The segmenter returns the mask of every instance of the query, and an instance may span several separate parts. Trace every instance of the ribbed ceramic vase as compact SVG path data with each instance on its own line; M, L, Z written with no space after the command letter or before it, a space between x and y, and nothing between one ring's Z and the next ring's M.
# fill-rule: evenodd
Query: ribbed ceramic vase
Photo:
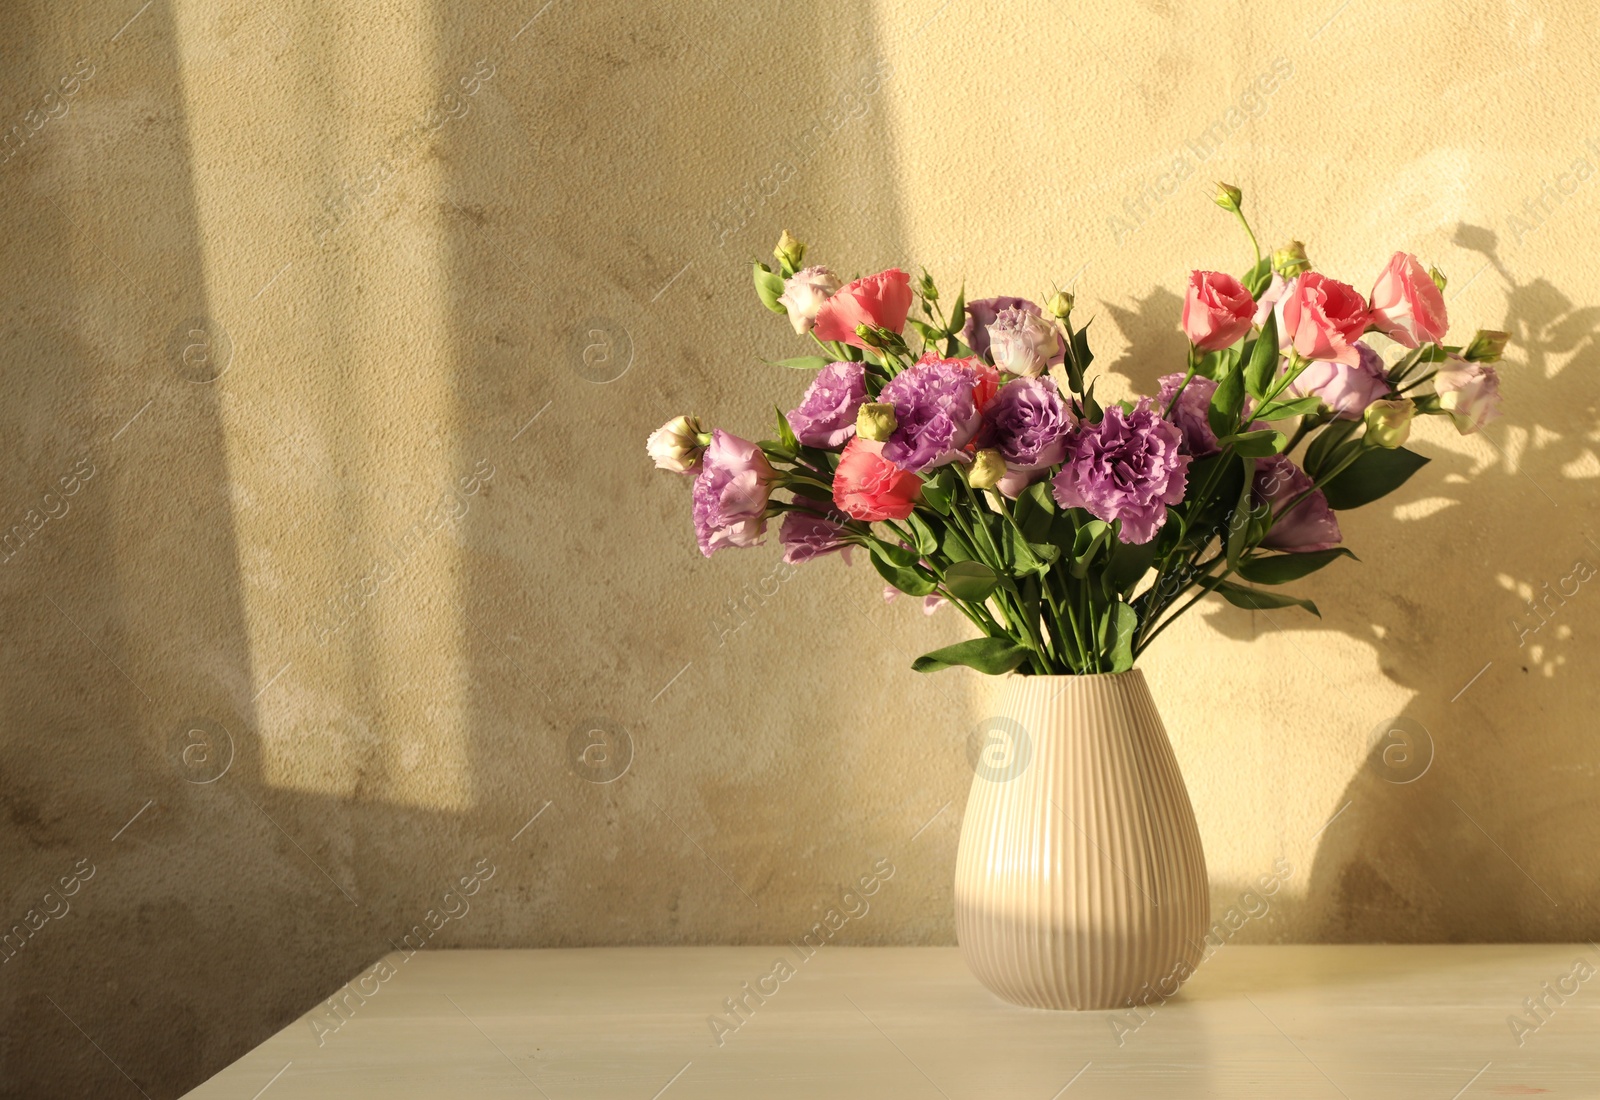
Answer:
M1192 971L1202 952L1209 905L1204 857L1193 810L1166 733L1141 671L1081 676L1011 676L1001 689L997 714L980 729L986 740L975 752L975 774L959 839L954 895L957 936L964 958L979 981L1003 999L1020 1005L1054 1009L1110 1009L1170 996Z

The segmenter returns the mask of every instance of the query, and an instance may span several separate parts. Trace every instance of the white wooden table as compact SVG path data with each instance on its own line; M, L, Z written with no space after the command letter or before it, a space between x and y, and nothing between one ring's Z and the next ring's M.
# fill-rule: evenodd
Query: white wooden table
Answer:
M325 1007L304 1017L190 1094L197 1099L280 1100L332 1097L434 1098L547 1097L551 1100L644 1100L917 1098L957 1100L1224 1097L1475 1100L1500 1096L1600 1097L1600 950L1588 945L1488 945L1480 946L1226 946L1204 963L1180 995L1141 1014L1053 1013L1011 1007L976 984L954 948L824 948L802 964L792 948L645 948L422 952L406 960L396 954L348 988L342 1016ZM788 979L770 977L780 957L793 969ZM1545 1000L1539 1016L1531 1015L1525 997ZM743 997L743 1021L724 1002Z

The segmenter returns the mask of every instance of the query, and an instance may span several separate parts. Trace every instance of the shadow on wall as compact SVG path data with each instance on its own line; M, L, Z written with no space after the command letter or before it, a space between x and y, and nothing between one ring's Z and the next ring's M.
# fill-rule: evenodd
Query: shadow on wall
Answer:
M1600 478L1600 419L1595 402L1600 306L1580 306L1542 277L1520 282L1503 262L1492 230L1461 224L1453 242L1475 261L1457 282L1463 292L1474 275L1503 281L1508 311L1498 326L1513 334L1508 360L1500 366L1506 414L1482 434L1492 454L1485 460L1422 442L1432 461L1399 492L1365 510L1339 516L1346 542L1367 560L1340 563L1295 586L1323 610L1322 620L1286 611L1254 614L1219 604L1207 610L1207 623L1228 637L1246 639L1271 631L1339 631L1375 649L1385 676L1418 694L1402 712L1371 731L1366 765L1350 781L1321 839L1304 898L1273 900L1304 935L1334 942L1572 941L1593 938L1600 923L1600 868L1590 856L1600 845L1600 816L1586 812L1600 760L1592 716L1600 709L1600 681L1581 671L1600 659L1593 630L1600 562L1593 479ZM1131 308L1106 307L1138 355L1111 364L1141 392L1154 392L1157 373L1144 364L1180 361L1184 342L1175 325L1182 299L1161 289ZM1457 338L1471 334L1473 312L1466 305L1454 307ZM1215 883L1214 903L1230 905L1244 884ZM1320 927L1299 922L1297 910L1322 914Z
M687 656L708 650L709 625L730 589L770 572L776 554L705 571L689 538L686 501L664 492L643 457L643 437L673 408L719 409L730 425L769 421L766 387L743 387L749 350L779 346L774 321L754 308L747 258L765 254L782 225L829 227L863 264L899 261L871 11L841 2L775 12L642 13L619 25L604 10L559 2L518 15L439 15L437 69L446 93L473 77L472 112L431 138L416 159L447 164L444 193L386 192L391 214L435 220L441 227L459 398L455 464L464 478L492 470L462 529L471 808L457 813L395 805L363 793L318 795L265 782L262 743L313 738L358 757L357 773L382 790L387 746L381 663L367 621L354 622L322 659L350 665L337 696L301 713L300 729L262 728L260 693L297 685L280 652L253 654L243 610L250 587L269 582L284 546L235 545L245 509L264 507L243 489L291 483L323 512L300 520L360 533L366 521L349 479L386 487L383 470L360 470L371 428L342 370L374 308L350 289L370 284L348 248L305 265L326 290L294 336L312 345L297 359L290 334L259 329L260 311L211 300L196 196L184 66L244 54L261 22L196 19L181 44L167 0L129 11L109 24L41 5L13 5L0 18L8 72L47 83L77 73L77 92L37 106L32 85L5 81L5 120L41 105L51 117L6 164L6 544L0 591L10 628L0 708L6 943L0 965L0 1097L34 1097L126 1089L130 1080L153 1100L181 1094L307 1011L307 1025L337 1030L343 1018L317 1003L423 923L459 877L491 860L501 878L428 946L768 941L793 933L793 919L829 887L863 871L853 852L801 866L773 853L773 837L792 832L792 813L752 797L761 766L798 771L795 796L827 806L850 760L769 761L732 775L714 765L746 751L750 729L706 746L681 735L693 720L684 698L661 698ZM324 101L294 100L286 109L373 127L375 106L319 74L341 71L340 36L283 12L276 45ZM708 713L742 713L724 685L759 677L745 646L720 647L676 683ZM852 45L834 69L793 75L779 103L755 92L745 74L786 71L792 42L838 35ZM579 758L594 715L628 731L636 758L619 778ZM683 531L681 554L622 555L639 514ZM283 186L291 202L323 189L347 168L334 148ZM237 418L279 422L264 451L231 453L222 425ZM261 186L259 168L207 163L204 178L219 188ZM808 703L777 736L791 753L808 754ZM342 240L389 229L377 203L341 229ZM307 402L329 415L310 443L293 426ZM840 158L855 160L848 192L830 194ZM704 805L680 775L711 774ZM726 350L722 363L702 359L707 332ZM234 357L234 340L274 354ZM306 198L303 223L328 224ZM365 562L327 562L343 578Z

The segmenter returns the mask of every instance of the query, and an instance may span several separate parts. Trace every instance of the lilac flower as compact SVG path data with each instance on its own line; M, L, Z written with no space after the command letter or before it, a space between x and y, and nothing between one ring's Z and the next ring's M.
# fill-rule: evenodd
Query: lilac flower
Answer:
M966 319L960 338L980 358L987 356L991 348L989 326L994 325L1002 311L1015 309L1043 317L1040 307L1031 301L1019 297L1002 296L965 302ZM1048 360L1050 366L1064 361L1065 348L1063 343Z
M1218 453L1220 449L1218 441L1208 422L1207 411L1217 387L1216 381L1197 375L1191 378L1174 404L1172 400L1184 378L1184 374L1175 373L1162 376L1156 402L1163 411L1172 405L1167 417L1180 429L1184 452L1195 457L1203 457Z
M745 547L757 545L765 531L765 514L774 473L758 446L717 428L702 458L702 468L693 485L692 514L701 551L708 559L717 550L730 546Z
M1274 515L1273 525L1261 544L1267 548L1290 552L1307 552L1331 549L1342 541L1342 536L1335 516L1320 489L1306 494L1313 484L1310 477L1287 457L1276 455L1258 459L1252 493L1255 503L1270 505Z
M846 530L839 522L819 512L793 511L786 514L779 531L779 540L783 548L783 561L787 564L800 564L835 551L840 551L848 564L850 556L850 544L844 538ZM804 498L796 497L796 503L809 504Z
M786 414L790 426L801 443L811 446L831 449L840 447L854 434L858 408L867 399L863 364L852 362L835 362L821 369L808 388L799 406Z
M1148 543L1165 522L1165 507L1183 500L1191 457L1181 454L1181 433L1176 425L1161 419L1145 397L1128 413L1119 406L1108 407L1100 424L1081 424L1068 440L1065 464L1052 483L1056 501L1064 507L1080 507L1107 523L1121 519L1121 541L1131 544Z
M1001 387L985 410L980 445L998 450L1006 465L1006 473L995 486L1007 497L1014 498L1042 472L1065 458L1067 437L1073 426L1073 419L1053 382L1039 379L1018 378Z
M973 370L962 362L925 358L885 384L878 401L894 405L897 427L882 447L882 457L901 469L918 473L952 462L977 432L981 419L972 390L978 380Z

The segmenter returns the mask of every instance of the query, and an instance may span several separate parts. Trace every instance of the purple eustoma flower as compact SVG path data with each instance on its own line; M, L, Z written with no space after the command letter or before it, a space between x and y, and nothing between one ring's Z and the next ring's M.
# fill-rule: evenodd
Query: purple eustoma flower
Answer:
M758 446L716 428L701 461L702 465L693 485L692 514L701 551L708 559L715 551L729 546L746 547L757 545L765 531L765 516L774 472Z
M884 386L877 400L893 405L898 426L882 447L882 457L905 471L921 472L953 462L979 429L981 420L972 391L978 380L972 368L959 361L929 359L907 368Z
M1390 389L1383 357L1364 342L1357 340L1353 344L1358 354L1358 363L1351 365L1332 360L1313 361L1288 385L1288 393L1297 397L1316 395L1339 419L1360 419L1369 404L1386 396Z
M853 362L835 362L821 369L806 391L799 406L787 413L787 419L798 440L808 446L831 449L842 447L854 433L858 409L867 398L863 364Z
M1069 439L1064 466L1052 483L1056 501L1064 507L1083 508L1105 522L1121 521L1120 540L1130 544L1148 543L1165 523L1166 505L1180 503L1185 491L1190 457L1181 453L1181 433L1175 425L1162 419L1146 397L1127 413L1119 406L1109 407L1098 425L1081 424Z
M1042 473L1065 458L1067 437L1073 426L1073 418L1052 380L1018 378L1002 386L985 410L980 444L998 450L1008 469L996 486L1006 497L1014 498Z
M1270 505L1274 516L1272 527L1261 543L1264 547L1287 552L1308 552L1332 549L1342 541L1342 535L1335 516L1322 491L1312 490L1313 480L1287 457L1277 455L1258 459L1252 490L1255 503Z
M1184 451L1195 457L1203 457L1218 453L1220 449L1218 441L1208 422L1207 411L1217 387L1216 381L1198 375L1191 377L1174 405L1173 398L1184 379L1184 374L1172 373L1161 377L1156 403L1161 410L1172 408L1165 415L1180 429Z
M783 548L783 561L787 564L801 564L835 551L840 551L848 564L850 556L850 543L845 541L846 529L837 521L817 512L805 511L793 511L786 514L780 527L779 540ZM807 503L800 498L796 498L796 503Z

